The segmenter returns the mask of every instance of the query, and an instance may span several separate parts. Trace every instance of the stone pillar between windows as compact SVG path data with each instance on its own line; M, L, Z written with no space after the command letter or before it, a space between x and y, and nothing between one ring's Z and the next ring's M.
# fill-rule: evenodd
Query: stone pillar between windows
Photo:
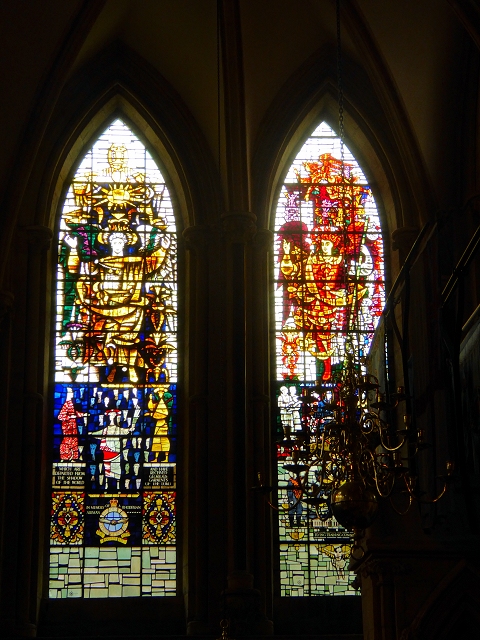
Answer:
M188 402L188 408L183 427L184 454L182 468L183 484L182 517L184 542L183 549L183 577L188 635L202 635L208 632L208 588L204 588L209 571L208 560L208 533L206 525L206 506L208 502L208 377L205 369L208 358L208 305L207 301L208 281L208 243L210 231L208 226L199 225L185 229L183 233L187 248L185 280L187 302L185 312L185 390Z
M10 371L12 356L12 328L14 313L14 295L8 291L0 291L0 361L2 365L0 371L0 387L2 391L0 398L0 555L3 559L4 571L0 579L0 626L6 634L13 632L15 628L15 561L16 555L12 554L12 544L15 544L16 532L12 524L12 498L15 502L15 484L12 480L10 472L10 461L7 454L11 454L14 449L12 440L16 433L11 427L9 416L10 386L11 388Z
M416 227L401 227L396 229L392 233L392 248L394 251L398 250L400 255L400 266L403 264L419 233L419 229Z
M247 457L247 487L255 487L259 482L259 474L263 484L272 485L272 440L270 396L271 378L269 357L270 327L270 270L269 257L273 247L273 233L267 229L259 229L255 235L252 250L252 259L248 261L249 271L248 280L251 284L251 309L247 316L249 323L247 327L247 391L249 419L247 424L251 426L247 434L248 441L247 448L250 453ZM266 502L271 496L251 490L247 498L250 505L248 509L248 542L250 547L249 554L252 559L252 568L258 588L265 598L266 616L271 619L273 614L273 570L272 521L275 514Z
M222 219L227 249L227 307L228 311L227 326L227 399L228 475L228 502L229 538L228 542L229 572L247 571L249 563L247 557L246 470L246 424L247 420L246 407L246 313L247 301L246 278L246 259L255 230L255 216L248 212L242 213L234 212L222 215Z
M395 582L395 576L405 572L404 564L393 558L378 558L370 557L363 563L359 572L362 579L362 595L364 595L364 610L367 609L365 635L368 640L395 640L397 636L396 629Z
M45 341L47 316L45 304L45 286L47 255L53 234L50 228L39 225L23 228L27 242L27 269L26 278L24 358L24 388L22 401L23 417L21 428L21 448L19 452L18 490L19 516L17 568L17 581L15 635L22 637L33 637L36 633L36 627L43 575L44 537L47 527L45 520L45 475L40 472L45 454L44 401Z
M226 306L228 310L227 324L226 409L227 453L226 473L227 491L227 522L228 588L223 592L224 616L229 622L229 635L263 635L272 633L272 623L265 617L262 598L259 590L253 588L253 576L251 572L254 567L251 534L253 502L254 497L249 488L253 483L251 467L255 443L252 437L252 422L247 411L247 380L250 386L251 379L247 372L249 333L246 320L253 315L246 310L253 302L250 282L253 244L256 217L251 212L229 212L222 216L226 250L227 279Z

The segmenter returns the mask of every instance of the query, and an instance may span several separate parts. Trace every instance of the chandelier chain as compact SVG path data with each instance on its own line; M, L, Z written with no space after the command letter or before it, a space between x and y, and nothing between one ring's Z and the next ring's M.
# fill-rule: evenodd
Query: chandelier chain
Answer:
M337 76L339 120L339 134L341 146L341 154L342 168L343 170L344 158L344 141L345 137L344 124L344 101L342 69L342 51L341 30L340 7L341 0L336 0L336 24L337 46Z

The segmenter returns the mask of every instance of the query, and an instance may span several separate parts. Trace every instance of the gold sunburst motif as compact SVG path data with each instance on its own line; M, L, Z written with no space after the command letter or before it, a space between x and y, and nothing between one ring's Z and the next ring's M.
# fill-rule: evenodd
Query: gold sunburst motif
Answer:
M111 209L123 208L129 204L133 206L134 195L133 194L134 185L125 184L119 183L121 184L115 184L108 190L103 188L103 190L106 195L106 199L108 204Z

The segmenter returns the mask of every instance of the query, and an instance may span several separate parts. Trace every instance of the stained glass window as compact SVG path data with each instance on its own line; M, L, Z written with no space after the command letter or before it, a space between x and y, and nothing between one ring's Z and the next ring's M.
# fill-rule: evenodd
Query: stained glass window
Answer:
M92 598L176 595L175 505L176 489L177 307L176 233L171 198L162 174L144 145L121 120L116 120L104 131L83 158L67 191L59 223L56 286L53 423L52 505L50 527L50 598Z
M278 473L280 576L281 596L297 596L355 594L348 569L352 536L331 517L327 496L316 490L319 470L314 466L302 465L298 442L308 443L312 433L322 433L322 425L332 418L331 406L339 374L345 365L347 352L354 355L360 366L369 349L384 303L384 265L382 235L375 201L362 171L349 150L341 145L340 139L326 123L321 123L306 141L290 167L280 193L276 210L274 263L277 421L277 455ZM304 487L314 499L307 499Z

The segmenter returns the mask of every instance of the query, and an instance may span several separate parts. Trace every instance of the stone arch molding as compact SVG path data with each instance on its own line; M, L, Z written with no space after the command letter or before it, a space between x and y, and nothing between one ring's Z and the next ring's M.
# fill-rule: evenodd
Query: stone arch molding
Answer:
M220 209L219 183L212 155L196 121L172 86L142 58L122 44L117 43L91 61L72 77L61 93L43 136L43 142L37 163L43 170L34 172L28 192L39 194L34 205L26 209L34 213L35 220L28 222L49 226L53 224L62 196L63 186L72 174L76 163L98 134L116 118L122 119L142 141L152 154L158 165L164 170L171 190L175 195L179 229L208 222L208 217Z
M34 294L28 297L22 317L27 318L28 326L19 323L15 330L22 340L28 340L27 349L33 354L32 361L40 364L29 368L26 388L42 391L31 397L36 401L48 396L48 354L51 341L49 323L50 284L55 266L54 250L49 258L46 249L69 183L79 163L98 136L115 119L120 118L144 143L164 175L171 195L175 198L174 207L177 217L178 241L181 246L183 229L206 227L220 209L219 181L209 149L195 120L171 86L142 59L125 49L114 47L77 72L60 92L51 116L40 124L41 134L31 143L30 150L38 148L28 180L17 183L18 211L10 220L12 227L28 232L29 242L24 241L29 273L25 274L22 269L11 269L8 273L14 289L25 290L27 278ZM32 476L32 485L24 489L28 496L35 496L35 503L43 513L47 513L46 496L43 485L35 484ZM33 408L25 419L30 424L32 433L46 433L46 411L39 417ZM44 531L38 545L26 562L37 563L47 535ZM6 249L1 254L7 265L12 258L5 240ZM179 249L179 268L185 270L187 261ZM188 305L191 292L185 288L184 304ZM181 619L177 611L170 605L171 614ZM34 588L40 593L42 588L40 579ZM29 469L37 468L35 461L30 460ZM25 531L31 530L31 525L23 525ZM37 240L37 235L45 239L41 244ZM184 353L184 362L192 355Z
M267 145L263 146L267 139L266 131L264 140L260 137L254 162L259 162L260 155L264 156L265 182L262 186L264 197L261 205L257 205L265 219L264 226L272 229L279 195L285 176L303 145L323 121L338 134L338 112L337 89L330 77L325 77L315 96L299 111L290 123L286 124L286 113L277 113L279 130L284 134L278 141L274 151L267 160ZM346 106L346 133L345 144L361 168L373 193L380 217L384 241L385 263L389 279L398 267L391 265L391 253L388 239L392 231L401 225L398 185L393 178L393 171L382 150L377 143L377 138L358 109L349 102ZM258 175L259 171L254 168L253 175ZM257 191L259 202L261 197Z
M73 174L79 162L101 133L115 120L121 120L145 145L148 150L154 157L156 163L161 169L168 184L170 193L175 200L175 208L179 228L189 226L189 221L193 214L193 205L189 191L185 186L185 175L178 167L174 157L165 142L155 129L151 127L136 107L126 96L119 92L111 97L88 121L80 133L71 143L64 154L63 162L56 171L55 182L51 185L49 203L44 209L48 217L45 221L45 225L54 228L59 208L64 198L64 188Z
M392 182L389 167L385 165L383 155L376 144L376 137L367 126L358 110L351 104L347 104L346 109L346 136L345 143L352 153L367 177L369 184L374 190L377 203L382 212L384 230L396 228L397 223L396 207L398 203L396 187ZM336 95L337 88L329 82L325 82L321 94L310 109L304 115L289 140L285 142L276 161L275 174L272 185L273 199L271 206L276 203L277 193L283 178L296 156L300 148L321 122L326 122L334 131L338 132L338 105Z
M432 208L433 197L416 142L391 82L376 82L375 70L370 67L375 56L371 54L364 65L344 54L344 108L346 144L362 168L372 189L381 214L382 224L386 237L399 229L408 228L416 235L428 210ZM266 112L255 141L252 165L252 193L253 207L261 225L267 227L272 218L279 187L283 177L300 147L317 125L323 121L338 131L338 94L335 51L329 45L319 49L289 77L277 94ZM394 273L400 266L392 265ZM390 249L386 242L386 253ZM390 262L387 254L386 263Z

